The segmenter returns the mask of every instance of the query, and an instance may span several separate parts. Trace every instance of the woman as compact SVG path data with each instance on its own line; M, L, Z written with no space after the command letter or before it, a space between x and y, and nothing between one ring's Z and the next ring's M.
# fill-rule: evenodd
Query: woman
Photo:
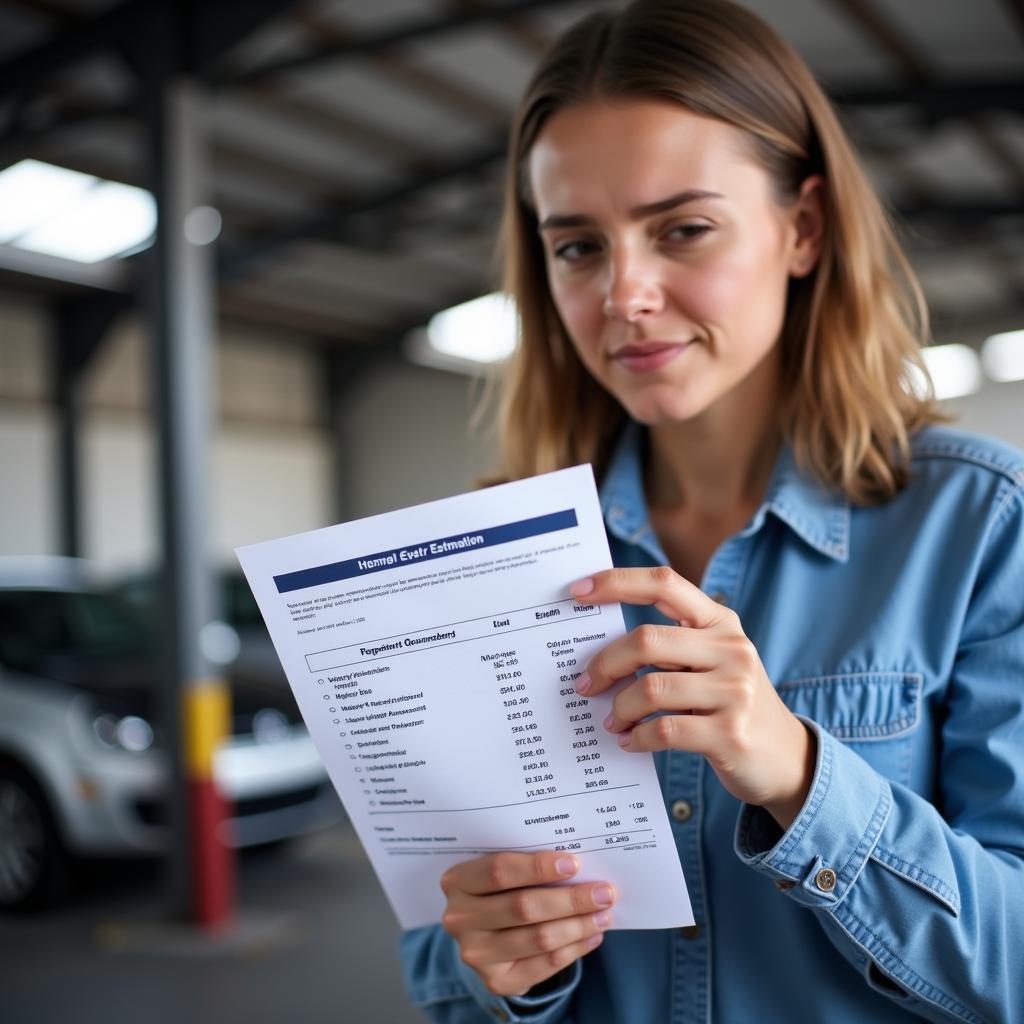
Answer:
M507 386L504 420L506 475L513 479L588 461L595 465L616 569L573 584L572 593L593 602L625 601L630 632L593 659L577 688L591 696L628 677L605 724L629 751L653 751L698 924L673 931L613 931L615 892L609 884L571 885L578 863L552 851L479 858L447 872L445 925L404 935L402 956L412 997L436 1021L718 1022L1007 1021L1024 1019L1024 463L1009 447L943 427L933 402L909 387L927 326L918 288L828 103L799 57L752 14L723 0L659 0L588 18L564 35L533 78L513 129L504 237L507 285L518 301L523 338Z

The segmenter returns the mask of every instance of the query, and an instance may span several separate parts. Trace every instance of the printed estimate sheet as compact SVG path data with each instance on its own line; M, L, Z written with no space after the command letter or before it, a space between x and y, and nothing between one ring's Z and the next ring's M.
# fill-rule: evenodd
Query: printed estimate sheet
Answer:
M660 928L693 924L689 900L651 755L624 752L602 726L612 695L587 699L575 693L574 682L593 654L625 631L620 606L587 605L569 596L570 583L612 565L591 468L582 466L237 550L237 554L266 622L308 728L403 927L438 923L444 906L438 880L451 865L494 851L565 850L577 855L582 868L573 881L609 880L620 890L613 921L616 928Z

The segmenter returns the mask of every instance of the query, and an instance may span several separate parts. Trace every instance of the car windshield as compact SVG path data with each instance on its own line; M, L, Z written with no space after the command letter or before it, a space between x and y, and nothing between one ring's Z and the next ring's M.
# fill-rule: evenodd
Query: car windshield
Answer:
M0 591L0 661L12 667L31 668L47 657L72 655L100 658L134 658L149 655L152 649L150 633L130 607L114 595L84 591L27 589Z
M248 583L241 574L229 574L224 577L223 586L226 618L235 628L263 627L263 618Z
M218 577L221 605L218 611L228 623L237 629L264 628L262 616L248 583L240 572L227 570L220 573ZM117 585L113 592L123 597L145 614L152 617L157 615L157 580L152 574L124 580Z

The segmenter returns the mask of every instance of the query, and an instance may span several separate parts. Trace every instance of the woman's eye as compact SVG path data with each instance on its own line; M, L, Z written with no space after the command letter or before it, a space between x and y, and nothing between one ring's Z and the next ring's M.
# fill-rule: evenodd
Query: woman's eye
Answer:
M691 241L699 238L711 230L711 226L707 224L695 223L690 224L678 225L666 231L666 236L673 240Z
M554 257L570 263L577 262L597 250L596 244L586 241L578 240L569 242L556 246L553 251Z

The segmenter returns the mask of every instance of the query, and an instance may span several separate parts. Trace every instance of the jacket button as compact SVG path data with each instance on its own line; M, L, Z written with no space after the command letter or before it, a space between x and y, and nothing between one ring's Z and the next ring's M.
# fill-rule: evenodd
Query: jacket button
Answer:
M694 925L682 927L679 929L682 937L688 940L696 939L700 934L701 929L699 925L695 924Z
M815 885L820 891L828 893L833 891L837 882L837 877L835 872L831 869L827 868L823 868L815 875Z
M671 816L678 822L682 823L690 820L693 814L693 808L691 803L686 800L680 799L673 802L671 806Z

